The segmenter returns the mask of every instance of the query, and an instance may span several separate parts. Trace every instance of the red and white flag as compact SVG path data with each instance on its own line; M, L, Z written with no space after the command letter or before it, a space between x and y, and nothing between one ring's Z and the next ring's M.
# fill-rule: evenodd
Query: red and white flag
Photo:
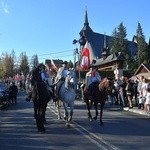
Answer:
M90 63L90 50L91 46L90 48L90 43L86 42L86 43L83 49L82 48L81 59L81 64L80 65L82 69L87 69L89 67Z
M52 70L53 68L56 72L57 70L57 68L53 60L51 58L51 64Z

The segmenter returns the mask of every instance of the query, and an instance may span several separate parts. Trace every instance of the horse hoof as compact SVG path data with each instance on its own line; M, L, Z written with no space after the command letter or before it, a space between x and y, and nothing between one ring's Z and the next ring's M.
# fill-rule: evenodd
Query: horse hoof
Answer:
M90 118L91 123L93 120L93 118Z
M59 115L58 120L61 120L61 117Z
M70 124L68 123L66 123L66 127L69 128L70 126Z
M100 122L100 126L104 126L103 121L101 124Z
M97 120L97 117L92 118L95 120Z
M72 118L69 118L69 122L73 121L72 120Z
M39 131L40 134L44 134L46 132L44 131Z

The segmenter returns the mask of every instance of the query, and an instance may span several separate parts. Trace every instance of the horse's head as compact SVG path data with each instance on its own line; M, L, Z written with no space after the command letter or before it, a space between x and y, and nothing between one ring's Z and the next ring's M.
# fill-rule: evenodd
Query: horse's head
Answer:
M67 74L65 81L65 87L68 88L75 88L76 82L76 75L74 71L73 70L69 70L68 69Z
M108 90L107 91L111 89L112 85L112 80L110 78L106 77L102 79L99 85L99 89L100 91L104 90Z

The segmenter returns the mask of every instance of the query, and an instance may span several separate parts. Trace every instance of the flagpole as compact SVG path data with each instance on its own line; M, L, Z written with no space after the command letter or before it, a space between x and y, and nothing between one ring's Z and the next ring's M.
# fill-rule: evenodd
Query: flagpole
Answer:
M78 53L78 68L79 80L79 84L81 82L81 78L80 65L80 53L78 51L77 55Z

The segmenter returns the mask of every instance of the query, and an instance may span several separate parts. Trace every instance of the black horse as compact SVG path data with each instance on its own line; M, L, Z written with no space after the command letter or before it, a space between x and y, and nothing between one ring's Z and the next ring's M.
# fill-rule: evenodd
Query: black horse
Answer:
M89 92L88 90L84 90L84 100L86 103L88 111L88 116L90 119L91 120L93 119L90 111L92 106L92 104L94 104L96 116L95 115L94 120L96 120L98 115L98 109L97 107L100 102L100 125L103 125L102 116L105 103L106 99L107 99L108 91L109 89L110 91L111 85L111 80L110 80L106 77L104 78L103 78L101 82L96 84L94 85L96 86L93 86L92 94L92 98L93 99L89 100Z
M45 83L43 82L36 82L33 88L32 93L32 97L34 109L34 116L36 120L36 122L37 128L39 132L45 132L45 129L44 124L46 120L45 117L45 115L47 104L50 100L51 99L51 95L47 88Z

